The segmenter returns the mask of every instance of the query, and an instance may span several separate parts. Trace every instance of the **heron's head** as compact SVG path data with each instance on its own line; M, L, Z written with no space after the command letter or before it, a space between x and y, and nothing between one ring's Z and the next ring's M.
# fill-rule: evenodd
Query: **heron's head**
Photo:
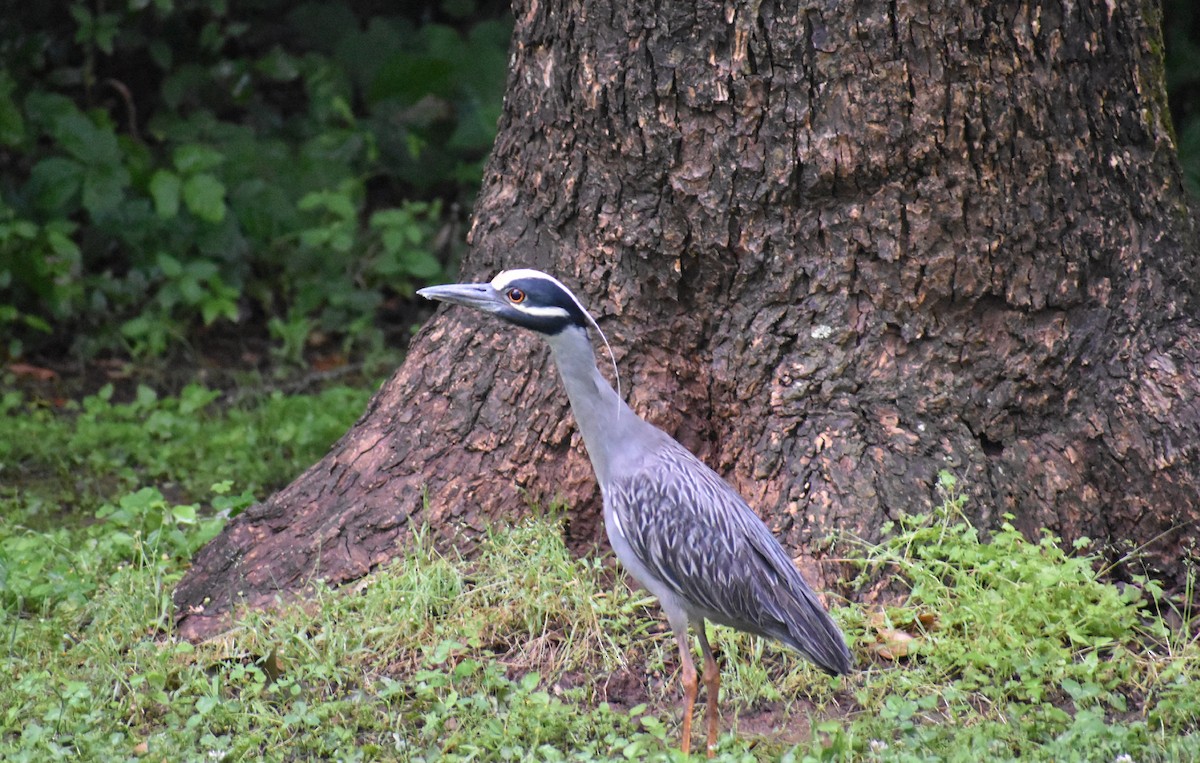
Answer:
M515 269L501 272L488 283L447 284L420 289L417 293L425 298L466 306L495 315L509 322L549 336L557 335L569 327L576 327L586 332L589 326L596 326L595 321L568 288L548 274L533 269Z

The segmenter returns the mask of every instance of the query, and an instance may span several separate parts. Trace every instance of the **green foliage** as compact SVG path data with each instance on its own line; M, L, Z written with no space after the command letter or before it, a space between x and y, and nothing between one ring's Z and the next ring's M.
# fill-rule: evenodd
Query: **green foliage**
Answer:
M505 760L669 760L667 730L645 704L627 711L603 705L586 712L534 671L510 676L503 663L444 635L479 619L479 611L455 600L470 589L468 562L443 558L426 543L420 542L354 597L318 588L312 608L274 615L254 614L241 624L237 640L196 646L147 636L147 624L155 625L163 588L155 570L133 565L120 568L76 611L49 626L46 620L13 620L15 654L0 669L5 710L0 718L0 754L7 760L41 760L70 755L91 759L128 758L137 750L178 759ZM548 587L569 581L560 566L545 571ZM510 547L489 558L511 568L518 564ZM541 525L517 531L527 540L547 529ZM440 613L441 625L426 626L421 614ZM54 645L44 651L37 646L49 639Z
M1036 544L1028 541L1006 520L985 544L961 512L963 497L949 497L940 516L907 517L899 521L899 534L887 545L911 585L910 605L917 607L939 607L939 630L928 637L920 652L927 665L952 678L963 692L976 692L990 700L1005 699L1040 705L1057 698L1050 688L1075 685L1080 673L1095 677L1100 660L1106 661L1111 672L1101 694L1089 693L1090 699L1123 705L1123 699L1107 692L1123 679L1113 654L1120 637L1137 631L1142 600L1138 588L1128 587L1121 591L1096 579L1094 557L1067 555L1056 538L1045 532ZM1075 547L1083 550L1091 543L1083 538ZM953 490L953 480L944 475L945 485Z
M197 504L171 505L156 488L145 488L122 496L115 505L106 503L94 516L99 522L79 528L59 527L49 531L15 530L0 537L0 607L17 614L38 613L45 615L58 606L79 609L107 576L130 564L160 575L185 563L198 548L217 534L225 523L225 515L201 516ZM169 599L161 601L157 626L166 625L170 612ZM245 494L234 503L241 508L253 501ZM217 493L228 492L228 482L213 487Z
M311 330L344 337L349 344L377 346L376 312L388 294L410 295L417 284L441 275L446 252L433 252L446 201L469 205L498 119L504 82L508 30L495 9L452 3L440 17L385 15L372 3L262 1L246 5L183 0L118 4L101 12L82 0L71 0L62 16L30 3L6 13L8 67L0 75L0 139L12 168L0 194L0 328L12 337L5 352L18 356L28 345L73 339L76 351L120 350L156 356L203 326L262 318L278 323L283 356L296 358Z
M630 589L600 558L575 558L565 545L557 511L493 528L470 559L439 551L429 529L418 529L395 561L347 589L332 592L316 579L309 602L271 612L248 611L224 637L194 645L170 637L171 593L194 550L266 485L309 463L361 410L368 392L342 390L306 397L263 396L221 411L217 392L192 386L177 398L158 397L143 387L129 403L114 403L108 391L54 415L12 392L0 397L0 483L22 478L21 494L0 496L0 627L8 649L0 667L0 759L9 760L168 758L182 760L678 761L678 661L672 638L650 596ZM942 475L945 504L932 516L902 518L887 541L865 549L864 570L887 573L903 595L884 613L888 628L912 628L914 641L902 662L875 660L868 655L877 616L854 604L834 604L834 615L846 625L860 670L830 679L782 647L723 628L711 628L725 668L719 761L1190 761L1200 740L1200 652L1190 590L1176 600L1148 580L1121 588L1101 579L1085 544L1066 550L1049 534L1027 541L1006 525L988 536L970 526L952 477ZM799 745L729 730L747 710L777 707L779 722L812 730ZM118 476L78 522L60 509L89 501L62 497L62 480L93 481L114 470ZM290 444L293 460L266 469L258 462ZM296 438L318 428L326 433L301 448ZM304 420L308 410L342 421Z
M1071 554L1048 532L1032 543L1006 522L985 541L962 513L966 499L955 492L955 478L944 472L939 480L946 499L936 515L901 518L892 537L869 554L868 567L889 569L911 590L904 607L888 610L888 622L924 622L916 615L926 613L933 624L912 644L912 664L886 673L857 690L856 699L864 706L879 708L875 722L863 725L855 736L836 730L845 759L867 755L878 760L918 760L927 749L947 750L944 760L1099 760L1132 753L1134 759L1175 759L1185 748L1173 733L1195 733L1200 726L1200 702L1189 700L1185 713L1164 724L1156 703L1173 703L1180 686L1147 678L1168 666L1189 675L1185 691L1193 691L1200 667L1200 649L1185 633L1195 626L1190 613L1184 613L1185 630L1174 635L1163 629L1161 591L1152 585L1118 587L1099 578L1097 557L1080 554L1091 542L1081 538ZM1146 702L1141 713L1132 704L1140 699Z
M53 492L49 500L40 504L28 500L23 511L49 515L57 502L86 509L97 505L97 500L145 484L167 484L193 498L205 495L213 483L231 480L255 493L283 484L304 466L315 461L354 421L366 405L369 391L336 386L314 395L286 396L278 391L231 408L217 405L220 392L191 384L176 397L159 397L150 387L139 386L130 402L114 402L111 384L79 403L69 402L61 411L45 408L13 391L0 396L0 485L43 484ZM9 491L0 488L0 500ZM20 499L25 491L10 497Z
M143 385L129 403L113 403L111 386L57 413L34 405L13 391L0 397L0 483L14 487L0 489L0 513L7 521L0 538L0 605L13 611L46 613L61 605L78 609L111 571L130 564L162 573L177 569L233 515L254 501L254 495L283 483L299 469L295 464L313 462L356 418L366 404L367 391L336 387L312 396L268 395L245 407L221 409L216 404L221 393L192 384L177 397L162 398ZM159 487L135 487L149 482L191 502L168 501ZM73 506L73 515L64 516L61 506ZM240 491L231 492L235 479Z

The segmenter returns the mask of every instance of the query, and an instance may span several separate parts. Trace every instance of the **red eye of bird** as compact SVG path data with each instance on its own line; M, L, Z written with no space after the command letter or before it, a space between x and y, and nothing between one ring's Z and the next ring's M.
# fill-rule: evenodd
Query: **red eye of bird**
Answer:
M507 296L514 304L518 304L524 301L527 295L520 289L516 288L512 288L507 291Z

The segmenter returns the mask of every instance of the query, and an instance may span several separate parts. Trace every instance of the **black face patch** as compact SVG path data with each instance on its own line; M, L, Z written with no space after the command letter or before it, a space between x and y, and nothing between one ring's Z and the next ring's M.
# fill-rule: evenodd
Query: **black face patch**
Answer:
M587 317L570 293L551 281L534 277L525 277L508 282L501 291L506 296L512 289L517 289L524 294L524 299L517 305L507 304L498 314L505 319L520 326L549 335L557 334L569 326L574 326L587 330L590 324ZM558 308L566 313L539 314L541 308Z

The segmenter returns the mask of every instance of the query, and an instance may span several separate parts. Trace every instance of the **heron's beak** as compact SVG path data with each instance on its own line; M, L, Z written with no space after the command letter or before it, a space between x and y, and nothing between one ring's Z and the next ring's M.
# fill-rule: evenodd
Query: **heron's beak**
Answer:
M428 287L418 290L417 294L428 299L446 302L461 305L490 313L499 311L504 305L495 289L488 283L480 284L450 284Z

